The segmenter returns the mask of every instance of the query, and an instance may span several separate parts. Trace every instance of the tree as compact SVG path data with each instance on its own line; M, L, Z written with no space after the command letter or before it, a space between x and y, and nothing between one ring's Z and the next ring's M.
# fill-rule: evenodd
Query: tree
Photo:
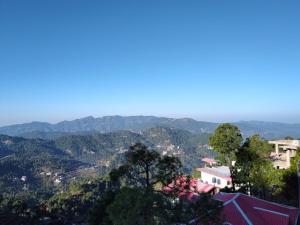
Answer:
M272 150L272 148L267 141L261 139L259 135L254 135L246 139L246 140L236 153L236 158L235 171L234 175L236 184L240 187L239 191L247 194L254 195L258 196L265 199L269 195L275 193L281 185L281 171L275 170L269 156Z
M176 179L181 173L182 166L180 161L178 158L171 156L167 156L161 157L158 152L153 150L149 150L144 144L138 143L130 147L129 151L125 155L125 164L121 166L117 169L113 169L110 174L111 180L116 181L121 178L125 178L125 182L130 185L134 187L140 187L145 188L148 190L153 189L157 184L166 185Z
M241 133L238 127L231 124L225 123L227 124L222 124L216 129L214 133L210 138L209 142L210 146L212 146L214 150L218 152L220 160L224 163L229 167L232 179L233 190L235 189L234 176L233 178L234 173L234 169L232 163L236 158L236 153L240 147L243 140Z
M109 216L109 214L107 209L114 201L116 194L116 192L111 190L109 190L101 196L101 197L92 208L90 211L88 219L88 223L91 225L113 225L113 223Z
M46 204L48 212L55 217L59 218L66 223L77 222L83 222L87 220L88 212L98 199L106 190L107 185L109 185L107 181L100 179L92 179L94 180L86 179L76 181L70 184L67 190L61 193L57 193L47 200Z
M113 225L125 225L129 224L142 225L146 224L149 225L168 224L167 215L164 215L166 211L162 208L165 204L164 200L160 194L156 192L147 192L141 188L131 188L124 187L120 191L116 196L114 202L108 207L107 211L111 220Z
M269 145L266 141L261 140L259 135L254 135L246 139L246 140L236 153L235 175L234 175L236 183L239 184L240 190L245 192L251 194L254 187L254 183L258 183L258 175L260 180L262 179L265 174L264 171L270 167L270 163L267 159L267 157L271 151L271 147ZM266 180L262 181L265 182Z
M220 217L222 208L222 203L219 201L214 200L211 196L207 194L203 194L197 201L193 202L191 211L193 212L195 220L194 219L192 224L191 221L189 224L195 225L202 224L211 225L222 224L222 218Z
M298 198L298 178L297 169L298 171L297 165L300 161L300 148L298 148L296 152L296 156L291 160L291 167L288 169L284 171L282 178L283 186L282 191L283 192L279 193L279 197L282 197L286 203L294 206L299 207Z
M178 158L170 156L160 156L156 151L150 150L144 144L138 143L130 147L129 151L125 155L125 163L117 169L112 170L110 174L112 181L123 183L123 187L115 192L113 200L105 204L104 200L100 201L99 205L92 214L91 221L95 221L91 225L101 224L102 225L125 225L129 224L142 225L142 224L153 225L175 224L180 222L182 224L189 224L193 220L197 221L200 219L204 221L209 217L212 221L216 218L218 218L216 207L220 208L219 204L212 204L213 200L210 196L211 201L202 201L200 197L193 202L184 198L178 198L178 190L180 189L175 188L169 192L164 188L170 184L175 182L182 177L181 170L181 163ZM97 210L102 210L102 214L101 212L97 218ZM187 185L187 190L191 185Z

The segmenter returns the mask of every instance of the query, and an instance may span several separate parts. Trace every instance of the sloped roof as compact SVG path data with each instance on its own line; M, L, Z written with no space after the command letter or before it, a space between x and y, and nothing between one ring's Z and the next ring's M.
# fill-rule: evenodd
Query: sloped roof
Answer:
M216 164L217 163L214 159L208 158L202 158L202 161L206 163L212 164Z
M195 178L188 179L187 177L183 176L176 180L176 182L171 183L164 187L164 191L169 192L174 191L178 192L178 197L184 198L188 200L193 200L198 198L200 193L208 193L212 191L215 187L213 185L201 182L199 179L193 179Z
M222 213L225 221L233 225L295 225L297 221L298 215L298 209L294 207L291 207L270 202L263 200L250 196L245 195L240 193L220 193L215 195L215 199L223 202L224 207Z

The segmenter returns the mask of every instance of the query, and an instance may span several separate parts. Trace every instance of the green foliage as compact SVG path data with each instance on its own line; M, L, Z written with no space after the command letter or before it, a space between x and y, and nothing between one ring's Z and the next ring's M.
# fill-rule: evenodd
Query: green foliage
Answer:
M114 170L109 175L114 181L119 179L125 177L127 186L118 191L113 201L106 209L108 216L110 223L115 225L136 224L145 224L149 225L164 224L187 223L196 218L206 221L217 219L220 211L220 205L212 201L211 196L204 199L201 198L197 201L192 202L185 199L178 199L178 194L183 189L177 190L176 186L172 192L166 192L161 188L157 188L157 184L161 184L162 187L167 185L181 177L181 164L179 159L167 156L161 157L157 152L148 149L145 145L138 143L131 147L125 156L125 164ZM186 189L189 191L189 185L187 185Z
M267 142L261 139L259 135L254 135L248 138L247 138L243 145L239 149L236 154L236 158L237 160L235 168L235 182L239 184L240 188L247 193L261 192L261 190L264 190L263 193L272 187L273 183L271 178L277 173L273 167L272 162L268 158L271 151L271 146Z
M194 224L196 225L200 222L201 224L212 225L221 224L222 220L221 215L222 208L223 206L222 202L214 200L210 195L207 195L203 194L200 199L192 203L192 207L193 217L197 219Z
M235 126L230 124L222 124L215 130L214 134L210 137L209 142L210 146L211 146L219 153L221 158L224 162L225 163L230 166L233 159L234 161L235 157L235 154L240 147L241 144L243 140L241 133L238 127Z
M166 156L161 157L158 152L152 150L148 150L146 145L138 143L130 147L129 151L125 155L125 164L121 166L117 169L112 170L110 176L114 181L115 179L125 177L128 184L135 187L143 187L149 189L153 189L155 185L160 183L164 185L168 184L173 180L180 175L181 163L178 159L174 157Z
M93 206L98 199L106 190L108 186L108 182L100 179L93 180L84 180L78 181L73 183L69 186L67 191L60 193L58 193L51 197L46 203L49 213L66 221L86 221L89 209Z
M196 179L201 178L201 172L200 172L195 169L194 171L193 169L193 173L192 171L191 177Z
M86 135L74 135L66 136L56 139L55 142L57 148L66 150L74 157L78 160L89 163L95 163L100 164L104 162L110 162L110 169L119 166L121 162L123 154L122 153L135 143L142 143L152 148L154 148L161 154L167 149L171 149L168 153L169 155L176 154L181 159L184 164L185 170L189 172L201 163L200 159L203 157L211 157L215 156L215 153L204 146L208 143L209 134L204 133L202 134L196 134L182 130L163 127L156 127L144 131L138 134L128 131L120 131L113 133L102 134L97 133Z
M299 207L298 198L298 176L297 174L298 170L297 165L300 161L300 150L299 148L296 152L296 156L291 160L291 167L283 172L282 177L283 186L280 193L278 193L277 197L286 203L294 206Z
M209 142L213 149L219 153L218 157L220 161L224 163L229 167L231 176L232 178L232 188L234 192L235 190L235 174L234 169L232 165L232 161L236 160L236 154L241 145L243 139L240 131L239 128L231 124L225 123L227 124L222 124L215 130L214 134L210 137Z
M91 225L114 225L109 217L109 215L107 209L114 201L115 199L116 192L111 190L109 190L103 194L97 201L92 208L89 213L88 222ZM127 207L126 205L125 208Z
M26 225L31 225L40 224L40 218L44 215L40 208L40 203L35 192L24 192L22 193L13 195L5 194L0 197L0 224L21 225L19 224Z
M145 192L145 190L137 188L122 188L116 196L114 202L108 207L107 211L111 220L113 225L125 225L130 224L141 225L148 224L146 225L166 224L164 213L164 209L162 207L162 199L160 195L154 192Z
M61 150L56 148L52 142L41 140L33 140L7 136L3 135L0 135L0 153L3 147L8 154L0 159L0 189L4 192L10 193L12 192L16 193L21 192L25 189L41 191L49 191L49 189L54 189L53 183L51 187L46 184L44 179L40 176L40 172L44 170L56 172L68 172L73 170L84 164L71 158ZM27 182L23 182L19 179L23 176L27 176Z
M282 171L274 169L272 161L269 158L272 148L267 141L261 139L259 135L254 135L248 138L247 138L243 145L239 149L236 155L237 163L236 161L234 177L236 183L240 187L239 191L248 194L254 195L264 199L269 198L273 196L278 194L281 190L283 184L282 181Z

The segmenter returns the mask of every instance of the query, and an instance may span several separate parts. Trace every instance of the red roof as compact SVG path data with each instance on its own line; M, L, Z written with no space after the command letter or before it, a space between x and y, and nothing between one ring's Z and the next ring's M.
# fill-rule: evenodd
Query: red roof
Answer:
M224 218L224 222L234 225L295 225L297 221L298 215L298 209L296 208L278 204L259 199L254 197L245 195L240 193L220 193L215 195L215 199L223 202L224 207L222 211L222 217Z
M193 179L195 178L188 179L188 178L184 176L180 178L179 178L174 182L170 184L163 188L167 192L177 191L176 192L178 195L178 197L185 198L189 200L193 200L197 198L199 193L208 193L214 189L215 187L212 185L205 183L202 182L198 179Z
M214 159L208 158L202 158L202 161L209 164L216 164L217 163Z

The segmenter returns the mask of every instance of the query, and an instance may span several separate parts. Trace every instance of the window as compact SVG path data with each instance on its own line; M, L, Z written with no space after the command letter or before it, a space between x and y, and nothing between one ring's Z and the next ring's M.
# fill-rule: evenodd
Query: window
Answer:
M212 183L216 183L216 178L214 176L212 179Z
M217 179L217 184L220 185L221 184L221 180L219 179Z
M229 181L227 181L227 185L230 185L232 183Z

